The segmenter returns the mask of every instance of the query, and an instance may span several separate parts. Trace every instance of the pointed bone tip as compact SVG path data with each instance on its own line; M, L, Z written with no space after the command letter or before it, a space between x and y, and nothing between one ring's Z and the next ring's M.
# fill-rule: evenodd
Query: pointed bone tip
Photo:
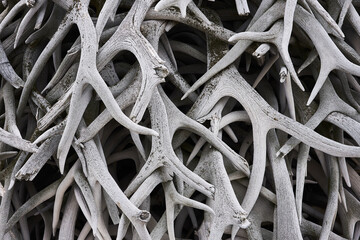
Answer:
M14 45L14 49L16 49L19 43L20 37L18 33L17 33L15 38Z
M344 40L345 36L345 35L341 29L342 28L337 28L339 29L335 29L335 34L333 34L334 36L339 38L343 40Z
M293 79L299 88L303 91L305 91L305 89L299 78L295 75L294 77L293 75Z
M187 99L187 97L189 94L189 92L187 92L182 96L181 100L184 100L186 97Z
M157 12L162 10L163 8L160 0L157 5L156 3L156 6L154 8L155 11Z
M213 216L217 215L216 214L215 211L211 208L209 206L208 213L209 213Z
M312 102L314 98L310 96L310 97L307 102L306 105L307 106L309 106Z
M41 92L42 95L46 94L50 87L46 86Z
M237 139L236 135L234 139L232 139L234 143L238 143L238 137Z
M59 167L60 173L62 176L64 173L64 167Z
M303 85L301 84L300 83L299 87L304 93L305 89Z
M159 137L159 133L156 131L151 129L151 134L152 136Z
M57 157L59 160L59 169L62 176L64 173L65 159L63 155L63 152L62 151L58 151L57 156Z
M318 79L311 93L307 102L306 106L309 106L315 98L321 89L326 79Z
M13 187L15 183L15 180L13 179L11 179L8 187L8 190L11 190Z
M25 44L28 44L26 45L30 44L32 39L31 40L30 36L25 40Z
M196 155L191 153L186 163L186 167L187 166L191 163L195 156Z
M351 187L351 183L349 179L348 178L344 178L346 184L350 189Z

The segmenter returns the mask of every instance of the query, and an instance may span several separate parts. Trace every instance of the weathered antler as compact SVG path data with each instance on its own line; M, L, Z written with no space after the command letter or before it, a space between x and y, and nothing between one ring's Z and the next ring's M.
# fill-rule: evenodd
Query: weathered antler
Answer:
M106 1L72 0L5 0L0 7L0 71L1 79L0 102L0 239L49 239L53 237L61 239L256 239L356 239L360 237L359 213L360 101L360 28L359 1L277 0L196 1L186 0L110 0Z

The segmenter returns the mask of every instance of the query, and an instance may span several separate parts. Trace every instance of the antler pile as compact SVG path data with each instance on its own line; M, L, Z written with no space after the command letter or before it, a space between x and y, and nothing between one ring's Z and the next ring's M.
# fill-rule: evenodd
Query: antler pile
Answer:
M305 0L221 1L162 0L106 1L72 0L8 0L4 1L0 18L1 127L0 132L0 239L102 239L256 239L359 239L360 235L360 136L360 31L359 1L344 0L330 1Z

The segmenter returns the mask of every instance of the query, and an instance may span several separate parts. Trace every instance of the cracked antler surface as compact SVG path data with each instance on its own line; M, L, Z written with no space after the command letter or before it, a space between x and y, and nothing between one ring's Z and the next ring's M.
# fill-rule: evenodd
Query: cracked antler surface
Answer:
M237 239L358 239L360 235L360 28L359 1L339 0L236 0L232 1L152 0L19 0L7 0L0 5L0 239L159 239L200 239L204 240Z

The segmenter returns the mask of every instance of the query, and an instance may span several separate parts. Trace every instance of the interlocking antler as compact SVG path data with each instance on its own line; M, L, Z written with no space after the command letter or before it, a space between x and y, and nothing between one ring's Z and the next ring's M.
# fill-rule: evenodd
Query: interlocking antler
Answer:
M359 211L360 103L359 2L347 0L328 1L306 0L241 0L229 1L151 0L109 1L69 0L7 0L0 7L0 72L1 78L0 104L0 239L50 239L52 235L60 239L205 239L327 239L356 239L360 236Z

